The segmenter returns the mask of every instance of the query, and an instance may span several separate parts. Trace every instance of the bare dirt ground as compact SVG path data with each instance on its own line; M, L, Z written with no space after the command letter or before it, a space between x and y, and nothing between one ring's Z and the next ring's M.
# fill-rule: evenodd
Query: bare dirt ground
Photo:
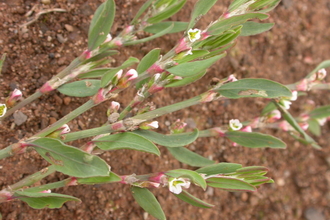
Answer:
M234 193L209 189L205 192L197 188L192 187L189 192L216 206L212 209L197 208L178 200L165 189L153 190L163 207L168 219L264 219L271 220L298 219L317 220L330 219L330 141L329 122L323 127L322 137L316 137L323 149L319 151L299 143L285 133L273 130L263 131L281 138L288 144L287 149L249 149L241 147L232 147L230 143L222 139L211 138L198 140L188 147L198 153L219 162L228 162L239 163L244 166L255 165L270 167L270 175L276 183L263 186L255 193ZM47 6L36 0L0 0L0 54L7 53L7 58L0 80L0 93L1 101L15 88L22 90L25 98L31 94L53 75L67 65L86 48L88 26L94 11L102 1L96 0L51 0ZM177 102L205 91L212 77L225 77L234 72L238 78L253 77L266 78L285 84L290 84L302 78L318 64L322 61L330 58L330 4L328 0L302 1L285 0L272 12L269 21L276 24L272 30L257 36L239 38L236 47L229 52L227 57L212 67L203 79L186 88L168 89L153 97L152 101L158 106L164 106L168 103ZM21 201L16 201L0 204L0 212L4 220L69 219L93 220L114 219L155 219L146 214L135 202L130 193L129 186L118 184L110 185L78 186L55 190L80 198L82 203L68 203L59 209L34 210ZM0 149L46 127L86 101L82 99L65 97L56 91L21 110L28 117L27 121L18 127L11 118L0 125ZM230 118L237 118L242 121L257 117L266 103L262 99L245 99L227 102L215 102L197 106L160 118L160 132L169 132L165 122L173 122L178 118L188 121L191 128L195 127L203 129L226 124ZM125 150L106 153L103 157L109 162L113 171L119 174L142 174L178 168L192 168L177 161L164 149L160 147L162 154L160 158L144 153ZM47 163L34 152L0 161L0 188L5 187L45 167ZM141 58L153 48L160 47L164 53L176 44L180 35L172 34L148 43L122 49L119 56L114 57L113 65L116 66L129 56ZM117 12L112 34L116 33L128 24L144 0L116 0ZM69 124L72 130L76 130L100 126L106 119L104 105L77 118ZM231 1L225 0L217 3L210 15L200 23L201 28L222 14ZM68 11L44 14L34 23L24 28L19 28L36 14L25 16L31 10L39 11L51 8L61 8ZM330 101L329 91L309 94L317 105L329 105ZM194 0L189 0L183 11L172 19L187 22ZM304 97L293 104L291 111L296 116L301 110L301 106L308 98ZM129 102L134 91L133 89L117 99L123 106ZM61 180L65 175L53 174L41 183Z

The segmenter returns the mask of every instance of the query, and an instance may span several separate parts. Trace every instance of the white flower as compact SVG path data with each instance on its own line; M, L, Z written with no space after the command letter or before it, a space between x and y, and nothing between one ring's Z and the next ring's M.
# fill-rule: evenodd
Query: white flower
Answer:
M0 104L0 117L4 116L6 114L7 108L5 104Z
M292 91L292 97L289 99L292 101L296 101L298 96L298 95L297 91Z
M169 185L169 189L172 193L176 194L180 194L182 191L182 187L187 188L191 187L190 186L190 181L183 178L172 178L171 180L170 178Z
M319 125L321 126L325 125L325 124L327 120L327 118L320 118L316 119Z
M188 32L188 37L190 41L191 42L195 42L195 41L200 39L201 37L201 30L197 29L190 29Z
M68 125L66 124L63 125L63 126L58 129L61 130L62 130L60 134L65 134L70 132L70 129Z
M229 125L232 130L240 130L242 127L243 126L238 119L232 119L229 121Z
M290 105L293 103L291 101L283 99L284 100L281 100L279 104L283 106L284 108L288 110L289 108L290 110Z

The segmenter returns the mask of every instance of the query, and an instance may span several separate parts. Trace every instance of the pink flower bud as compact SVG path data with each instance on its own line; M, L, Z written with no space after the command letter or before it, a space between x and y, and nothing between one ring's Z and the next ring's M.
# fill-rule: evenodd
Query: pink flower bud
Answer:
M45 94L46 93L54 90L53 86L48 83L50 82L46 82L39 90L41 93Z
M160 73L164 72L164 70L159 64L155 63L147 70L147 73L152 74Z
M317 73L318 76L317 77L318 80L322 80L326 77L327 73L327 71L323 68L324 69L320 69Z
M120 107L120 103L113 101L112 101L109 109L107 113L108 113L109 116L111 114L118 111Z
M287 131L292 130L292 128L290 124L286 121L285 120L279 123L279 128L283 130L283 131Z
M44 190L39 193L51 193L51 190L49 188L48 190Z
M215 127L215 128L210 129L212 134L215 136L224 137L225 137L225 131L224 131L220 128L219 127Z
M71 177L69 182L68 182L67 186L71 186L78 185L77 178L75 177Z
M299 123L298 123L301 128L306 131L308 129L309 125L307 122L301 122Z
M178 55L178 53L188 50L191 50L192 49L187 43L185 39L186 38L184 38L180 39L180 40L176 48L175 47L175 51Z
M299 82L296 86L296 90L299 91L307 91L308 89L308 80L305 78L300 81Z
M94 103L94 104L98 104L106 100L105 94L105 90L104 88L100 88L97 93L97 95L96 93L92 99Z
M139 127L141 129L147 130L151 129L155 129L159 127L158 122L159 121L153 121L151 122L145 122L140 124Z
M207 92L203 94L202 93L201 103L211 102L212 101L216 98L217 94L217 93L213 91L209 91Z
M132 24L131 26L127 26L123 31L123 34L128 35L126 34L130 34L134 29L134 27Z
M281 113L280 111L276 109L269 113L267 117L268 117L267 122L272 123L280 119L281 117Z
M252 130L251 126L247 126L243 128L242 127L241 131L246 132L252 132Z
M161 86L155 84L151 86L148 90L149 93L152 94L153 94L160 91L164 89L164 88L165 87Z
M68 125L66 124L63 125L63 126L58 129L59 130L61 130L60 134L65 134L70 132L70 129Z
M137 78L138 76L138 74L136 70L134 69L130 69L125 75L124 77L128 78L127 81L131 81Z
M112 38L111 34L108 34L106 40L105 39L104 43L107 43L111 41L112 39Z
M91 58L92 54L92 52L88 50L86 50L82 53L82 57L85 59L87 59Z
M226 82L229 83L227 82L232 82L237 81L237 78L232 74L228 77Z

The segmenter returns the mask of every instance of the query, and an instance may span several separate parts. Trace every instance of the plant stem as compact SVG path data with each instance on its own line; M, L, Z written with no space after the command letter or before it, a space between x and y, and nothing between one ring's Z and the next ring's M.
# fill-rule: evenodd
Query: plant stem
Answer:
M34 136L35 137L44 137L59 128L63 125L67 123L93 107L97 105L91 100L89 100L81 106L71 112L67 115L62 118L58 121L46 128Z
M4 159L4 158L12 156L13 154L12 150L11 145L5 148L0 150L0 159Z
M19 189L25 186L29 186L40 180L53 173L56 171L55 166L51 165L51 166L45 168L40 171L37 172L29 176L14 184L8 187L10 190L14 191Z
M12 114L16 111L20 109L26 105L30 103L43 95L39 90L37 91L33 94L20 102L16 105L9 109L4 116L0 118L0 121L4 120L4 119Z
M202 96L203 95L199 95L190 99L177 103L157 109L152 111L129 118L129 120L131 120L134 122L140 122L133 125L137 125L140 123L144 121L150 120L163 115L166 114L194 105L199 104L201 100ZM86 130L82 131L74 132L62 135L63 139L63 142L67 142L72 141L83 138L85 138L102 134L110 133L114 131L113 126L113 125L117 123L121 123L121 121L113 124L107 125L100 127Z

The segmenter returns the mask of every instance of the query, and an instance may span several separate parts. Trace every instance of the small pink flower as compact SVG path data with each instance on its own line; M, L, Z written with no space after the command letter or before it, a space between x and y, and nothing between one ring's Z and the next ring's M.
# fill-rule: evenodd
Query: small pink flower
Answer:
M243 126L238 119L232 119L229 121L229 125L230 129L235 130L233 131L237 130L240 130L242 127Z
M177 54L184 51L190 50L192 49L187 43L185 39L186 38L182 38L179 42L179 43L175 49L175 51Z
M283 121L279 123L279 128L283 130L283 131L287 131L292 130L292 127L291 126L287 121L283 120Z
M136 70L134 69L130 69L125 75L124 77L128 79L126 80L129 81L136 79L138 76L138 74Z
M323 68L324 69L320 69L317 73L317 78L318 80L322 80L326 77L327 73L327 71Z
M49 188L48 190L44 190L39 193L51 193L51 190Z
M130 34L134 29L134 26L132 25L125 27L124 31L123 29L123 34L128 35L126 34Z
M296 86L296 90L299 91L307 91L308 89L308 84L309 84L307 79L305 78L300 81L299 82Z
M246 132L252 132L252 130L251 126L247 126L243 128L242 127L241 131Z
M237 78L232 74L228 77L226 82L233 82L237 81Z
M116 112L118 111L120 107L120 103L116 102L117 101L112 101L110 107L111 111L112 109L111 113Z
M111 34L108 34L106 40L105 39L104 43L107 43L111 41L112 39L112 38Z
M201 103L211 102L212 101L216 98L217 94L216 92L212 91L208 91L207 93L203 94L201 99Z
M281 113L280 111L276 109L269 113L267 117L268 117L267 122L272 123L280 119L281 117Z
M70 129L68 125L66 124L63 125L63 126L58 129L58 130L62 130L60 134L65 134L70 132Z
M88 59L91 58L92 54L92 52L88 50L85 50L82 54L82 55L84 59Z
M163 67L156 63L154 63L147 71L147 73L152 74L160 73L164 72L164 71Z
M299 125L302 129L306 131L308 129L309 125L307 122L300 122Z

